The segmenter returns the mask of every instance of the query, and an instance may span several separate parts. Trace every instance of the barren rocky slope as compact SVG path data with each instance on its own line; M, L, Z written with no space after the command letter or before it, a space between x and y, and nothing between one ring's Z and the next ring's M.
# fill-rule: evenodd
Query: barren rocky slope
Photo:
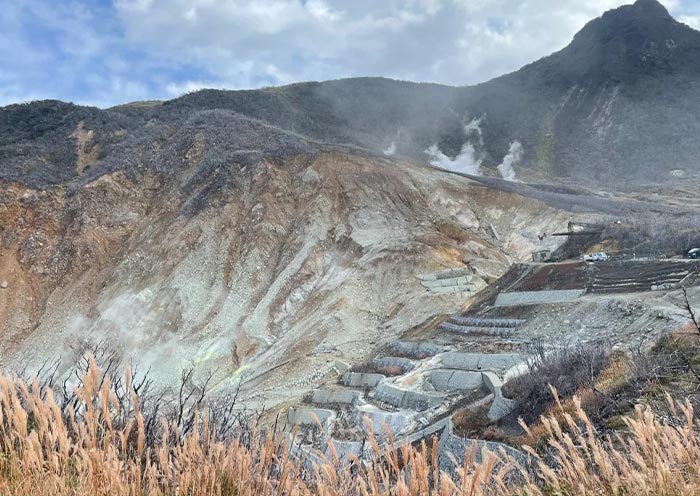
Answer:
M512 262L526 260L534 249L553 247L563 239L540 236L564 229L569 220L618 220L662 212L666 219L688 216L697 192L677 182L652 198L644 188L623 195L550 182L567 176L600 183L613 190L635 179L680 178L697 172L697 73L698 33L674 21L655 0L642 0L592 21L565 50L492 82L470 88L451 88L374 79L346 80L240 92L201 91L169 102L136 103L103 110L48 100L0 108L0 364L6 368L31 367L60 355L70 364L76 349L106 340L129 360L151 368L161 383L175 382L182 367L216 370L219 387L243 383L247 395L274 402L305 392L340 360L357 364L387 343L433 317L458 312L478 290L505 273ZM464 177L425 167L425 148L433 143L452 156L465 144L464 123L480 116L484 140L480 148L486 166L498 164L512 139L522 141L526 153L517 174L546 180L547 184L530 184L485 177ZM419 277L459 267L453 286L432 287ZM663 118L683 135L670 141L667 127L651 132L661 106L670 113ZM381 152L393 141L397 152L389 156ZM675 88L670 103L660 88ZM662 157L671 141L676 148Z
M0 225L3 237L0 273L7 285L0 294L0 323L4 365L20 368L30 354L34 364L60 353L65 357L84 339L94 343L106 338L136 362L151 365L164 382L177 381L177 369L191 365L219 369L220 378L253 380L257 388L303 383L335 358L360 360L376 347L433 315L458 310L470 295L460 292L435 295L425 289L415 275L471 264L477 286L504 273L511 260L524 258L541 243L536 234L566 224L570 214L513 194L491 190L474 182L432 170L339 151L292 155L283 159L263 159L253 167L232 165L203 173L204 156L212 146L203 136L183 151L186 163L175 175L148 171L131 180L123 171L106 174L78 188L62 185L39 190L15 183L4 183L0 200Z

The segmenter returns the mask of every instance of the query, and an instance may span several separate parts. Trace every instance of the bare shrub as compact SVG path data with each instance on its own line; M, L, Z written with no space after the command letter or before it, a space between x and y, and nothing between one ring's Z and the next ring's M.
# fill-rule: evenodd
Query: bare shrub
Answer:
M700 388L700 346L698 337L692 332L678 332L661 337L654 346L647 350L639 349L629 353L618 352L606 354L604 359L590 350L574 354L583 355L584 359L568 357L560 362L561 367L569 367L565 382L552 365L532 371L518 379L530 389L519 393L524 396L528 390L533 396L524 408L543 408L539 414L562 421L564 414L571 415L576 407L582 408L591 422L599 428L616 430L625 428L619 416L630 414L642 400L658 414L668 417L669 413L665 396L682 399L699 396ZM530 419L530 428L524 442L541 447L546 438L546 429L534 418L535 414L526 415L519 404L515 414ZM570 392L575 386L574 392L555 398L549 385L553 382L566 386ZM516 382L506 386L506 394L515 394ZM537 394L538 383L545 389L545 394ZM578 407L572 400L574 393L578 400ZM582 370L575 370L578 365ZM546 374L553 374L549 379Z
M187 435L195 428L197 419L206 413L212 434L218 439L226 439L241 429L247 429L260 413L246 408L238 402L238 388L231 392L214 396L210 395L214 371L208 371L199 379L195 378L195 371L191 368L182 370L177 387L156 389L149 370L141 371L137 366L127 367L125 376L115 375L116 371L123 368L120 356L107 341L90 342L84 340L76 343L72 347L75 364L66 371L59 372L60 360L46 361L36 372L29 374L27 370L18 371L16 375L28 384L35 384L42 396L50 390L63 419L70 425L85 400L79 393L85 386L86 377L92 379L99 391L107 388L116 413L109 419L115 428L120 429L135 421L137 414L141 416L144 426L144 441L146 447L155 447L160 441L163 431L162 420L177 430L178 436Z
M475 408L464 407L455 411L452 418L453 424L456 431L462 435L469 436L479 432L490 423L485 409L481 407Z
M647 213L643 215L633 216L622 222L607 226L602 234L602 239L613 239L617 241L626 253L634 252L640 255L648 255L658 256L662 255L685 254L688 249L700 246L700 216L686 215L676 215L660 213Z
M556 389L562 397L571 397L583 387L595 388L595 380L608 363L608 353L604 348L596 346L565 347L553 350L547 352L541 345L536 348L534 355L527 360L528 371L524 374L507 382L504 387L503 395L516 401L516 407L510 416L521 417L526 423L534 423L542 415L553 402L550 385Z

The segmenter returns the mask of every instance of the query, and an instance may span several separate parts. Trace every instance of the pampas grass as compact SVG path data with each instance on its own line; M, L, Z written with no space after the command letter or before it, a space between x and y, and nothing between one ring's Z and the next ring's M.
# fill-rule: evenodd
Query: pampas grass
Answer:
M664 423L648 409L638 408L632 416L624 418L626 433L613 436L599 434L576 398L556 415L540 419L548 443L547 457L526 446L532 462L526 466L504 455L486 452L479 463L475 452L469 452L451 475L440 471L437 461L437 439L427 440L416 446L395 447L390 433L385 447L370 438L376 457L368 462L353 459L342 465L332 447L326 460L308 468L289 453L287 437L252 426L244 435L223 440L213 434L207 415L196 415L195 427L182 435L175 421L162 420L158 443L146 442L143 414L140 410L138 394L132 394L126 406L114 396L109 377L100 373L93 359L75 395L78 401L63 415L51 390L0 375L0 494L21 496L50 495L167 495L212 496L315 495L478 496L502 494L525 495L617 495L700 494L700 427L690 403L677 404L667 399L675 422ZM128 370L124 382L128 385L132 379Z

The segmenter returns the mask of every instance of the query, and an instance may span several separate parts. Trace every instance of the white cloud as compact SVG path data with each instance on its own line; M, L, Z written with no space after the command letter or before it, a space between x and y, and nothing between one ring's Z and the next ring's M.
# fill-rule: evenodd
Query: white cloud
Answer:
M320 20L330 22L335 22L341 20L342 16L341 12L333 11L324 0L307 0L306 6L312 16Z
M678 20L697 30L700 30L700 16L679 16Z
M250 88L307 80L323 80L354 76L376 76L459 85L477 83L511 71L565 46L584 24L605 11L633 0L454 0L356 0L352 2L337 0L115 0L110 4L74 0L27 0L6 3L0 13L2 71L0 75L0 97L24 99L37 96L115 104L132 98L167 98L202 87ZM700 29L700 15L695 0L662 0L681 21ZM17 96L16 87L26 87Z
M209 0L175 0L171 1L117 0L115 5L130 39L167 58L199 64L218 79L239 87L269 85L301 80L319 80L362 75L380 75L402 79L424 80L456 85L477 83L510 71L563 47L585 23L607 10L629 2L625 0L593 0L588 2L553 0L522 2L514 0L416 0L380 2L361 0L352 3L327 0L213 2ZM686 0L665 0L670 9L681 10ZM183 13L194 13L187 15L189 22L182 22ZM274 67L275 71L265 71L264 67Z

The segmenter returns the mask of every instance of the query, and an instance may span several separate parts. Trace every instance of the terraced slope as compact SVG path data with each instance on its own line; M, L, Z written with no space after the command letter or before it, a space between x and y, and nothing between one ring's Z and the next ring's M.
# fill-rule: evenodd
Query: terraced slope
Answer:
M588 289L592 293L621 293L638 292L677 287L681 282L694 275L700 274L700 262L694 261L634 261L632 262L609 262L592 264L590 268L591 278Z

